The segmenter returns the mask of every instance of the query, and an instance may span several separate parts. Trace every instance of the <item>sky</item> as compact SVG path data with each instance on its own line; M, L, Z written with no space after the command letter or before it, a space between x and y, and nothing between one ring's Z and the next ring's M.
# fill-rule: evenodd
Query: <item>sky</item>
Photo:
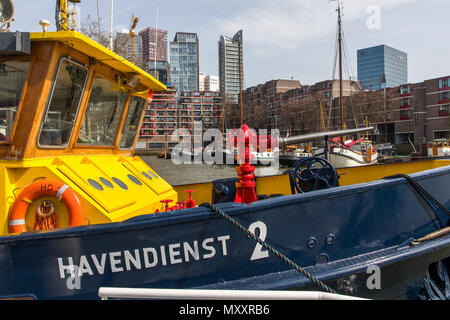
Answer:
M206 74L218 75L218 41L221 35L233 36L238 30L243 29L244 49L244 89L274 79L295 79L306 85L332 78L337 23L336 2L324 0L130 0L114 0L113 26L116 32L130 27L132 13L140 19L135 31L151 26L167 30L170 43L176 32L196 32L199 38L200 71ZM450 43L447 38L450 0L343 0L343 22L347 67L343 76L357 78L356 50L384 44L406 52L408 56L408 82L413 83L450 74ZM54 15L56 0L12 0L16 8L11 30L30 31L40 31L39 20L46 19L51 22L50 31L55 31ZM80 5L82 22L86 21L88 14L94 20L99 12L105 30L109 30L111 0L82 0Z

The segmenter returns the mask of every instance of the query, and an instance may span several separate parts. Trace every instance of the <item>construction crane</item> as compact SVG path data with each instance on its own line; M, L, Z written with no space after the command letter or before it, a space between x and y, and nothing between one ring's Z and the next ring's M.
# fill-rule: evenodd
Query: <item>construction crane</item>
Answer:
M57 0L56 3L55 18L57 31L65 31L69 30L68 25L69 3L79 3L82 1L80 0Z
M132 63L135 63L135 35L136 37L135 31L134 31L139 20L139 18L135 17L133 13L132 15L131 24L129 32L127 37L127 41L130 40L130 49L131 55L130 59Z

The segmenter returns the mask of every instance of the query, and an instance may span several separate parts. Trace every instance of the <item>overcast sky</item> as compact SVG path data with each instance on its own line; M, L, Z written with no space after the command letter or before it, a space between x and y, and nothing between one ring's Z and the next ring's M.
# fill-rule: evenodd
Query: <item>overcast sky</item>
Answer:
M337 3L326 0L132 0L114 0L114 27L117 32L129 27L133 13L140 19L136 31L156 25L156 7L159 7L158 28L167 29L171 42L176 32L194 32L198 34L200 46L200 72L218 75L218 41L221 34L231 36L240 29L243 29L244 43L244 88L275 79L288 79L292 77L304 84L312 84L332 77L337 20L335 11ZM448 40L450 4L449 0L344 0L344 13L343 20L345 37L350 66L345 75L357 78L356 50L380 44L385 44L406 52L408 56L409 83L450 75L450 44ZM12 30L29 31L40 31L39 19L48 19L51 23L50 31L55 30L54 14L56 0L13 0L15 7L15 20L11 25ZM97 18L97 0L82 0L80 7L83 21L89 16ZM111 0L98 0L99 12L105 27L109 30Z

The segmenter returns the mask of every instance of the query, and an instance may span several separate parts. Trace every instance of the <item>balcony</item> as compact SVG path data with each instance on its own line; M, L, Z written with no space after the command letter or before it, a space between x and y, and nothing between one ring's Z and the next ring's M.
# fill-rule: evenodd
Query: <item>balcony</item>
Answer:
M402 97L411 96L411 87L409 86L401 86L400 89L400 96Z

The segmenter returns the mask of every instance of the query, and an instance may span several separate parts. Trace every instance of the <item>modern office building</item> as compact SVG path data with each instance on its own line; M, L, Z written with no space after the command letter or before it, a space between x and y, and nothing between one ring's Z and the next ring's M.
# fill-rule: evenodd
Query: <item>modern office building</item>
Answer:
M407 53L401 51L385 45L382 45L373 47L357 50L358 79L365 90L378 90L387 87L396 87L408 83L408 66Z
M241 29L232 38L222 35L220 38L218 45L219 51L219 85L221 96L225 97L226 102L234 103L238 103L241 88L244 86L243 81L244 70L243 69L243 34Z
M193 33L177 32L174 39L170 44L170 64L171 82L175 87L178 95L183 91L193 91L198 90L199 82L199 42L197 34Z
M170 64L166 61L156 61L156 69L155 66L155 62L151 60L148 64L148 68L147 71L153 76L161 82L166 85L170 84L171 83L170 70Z

